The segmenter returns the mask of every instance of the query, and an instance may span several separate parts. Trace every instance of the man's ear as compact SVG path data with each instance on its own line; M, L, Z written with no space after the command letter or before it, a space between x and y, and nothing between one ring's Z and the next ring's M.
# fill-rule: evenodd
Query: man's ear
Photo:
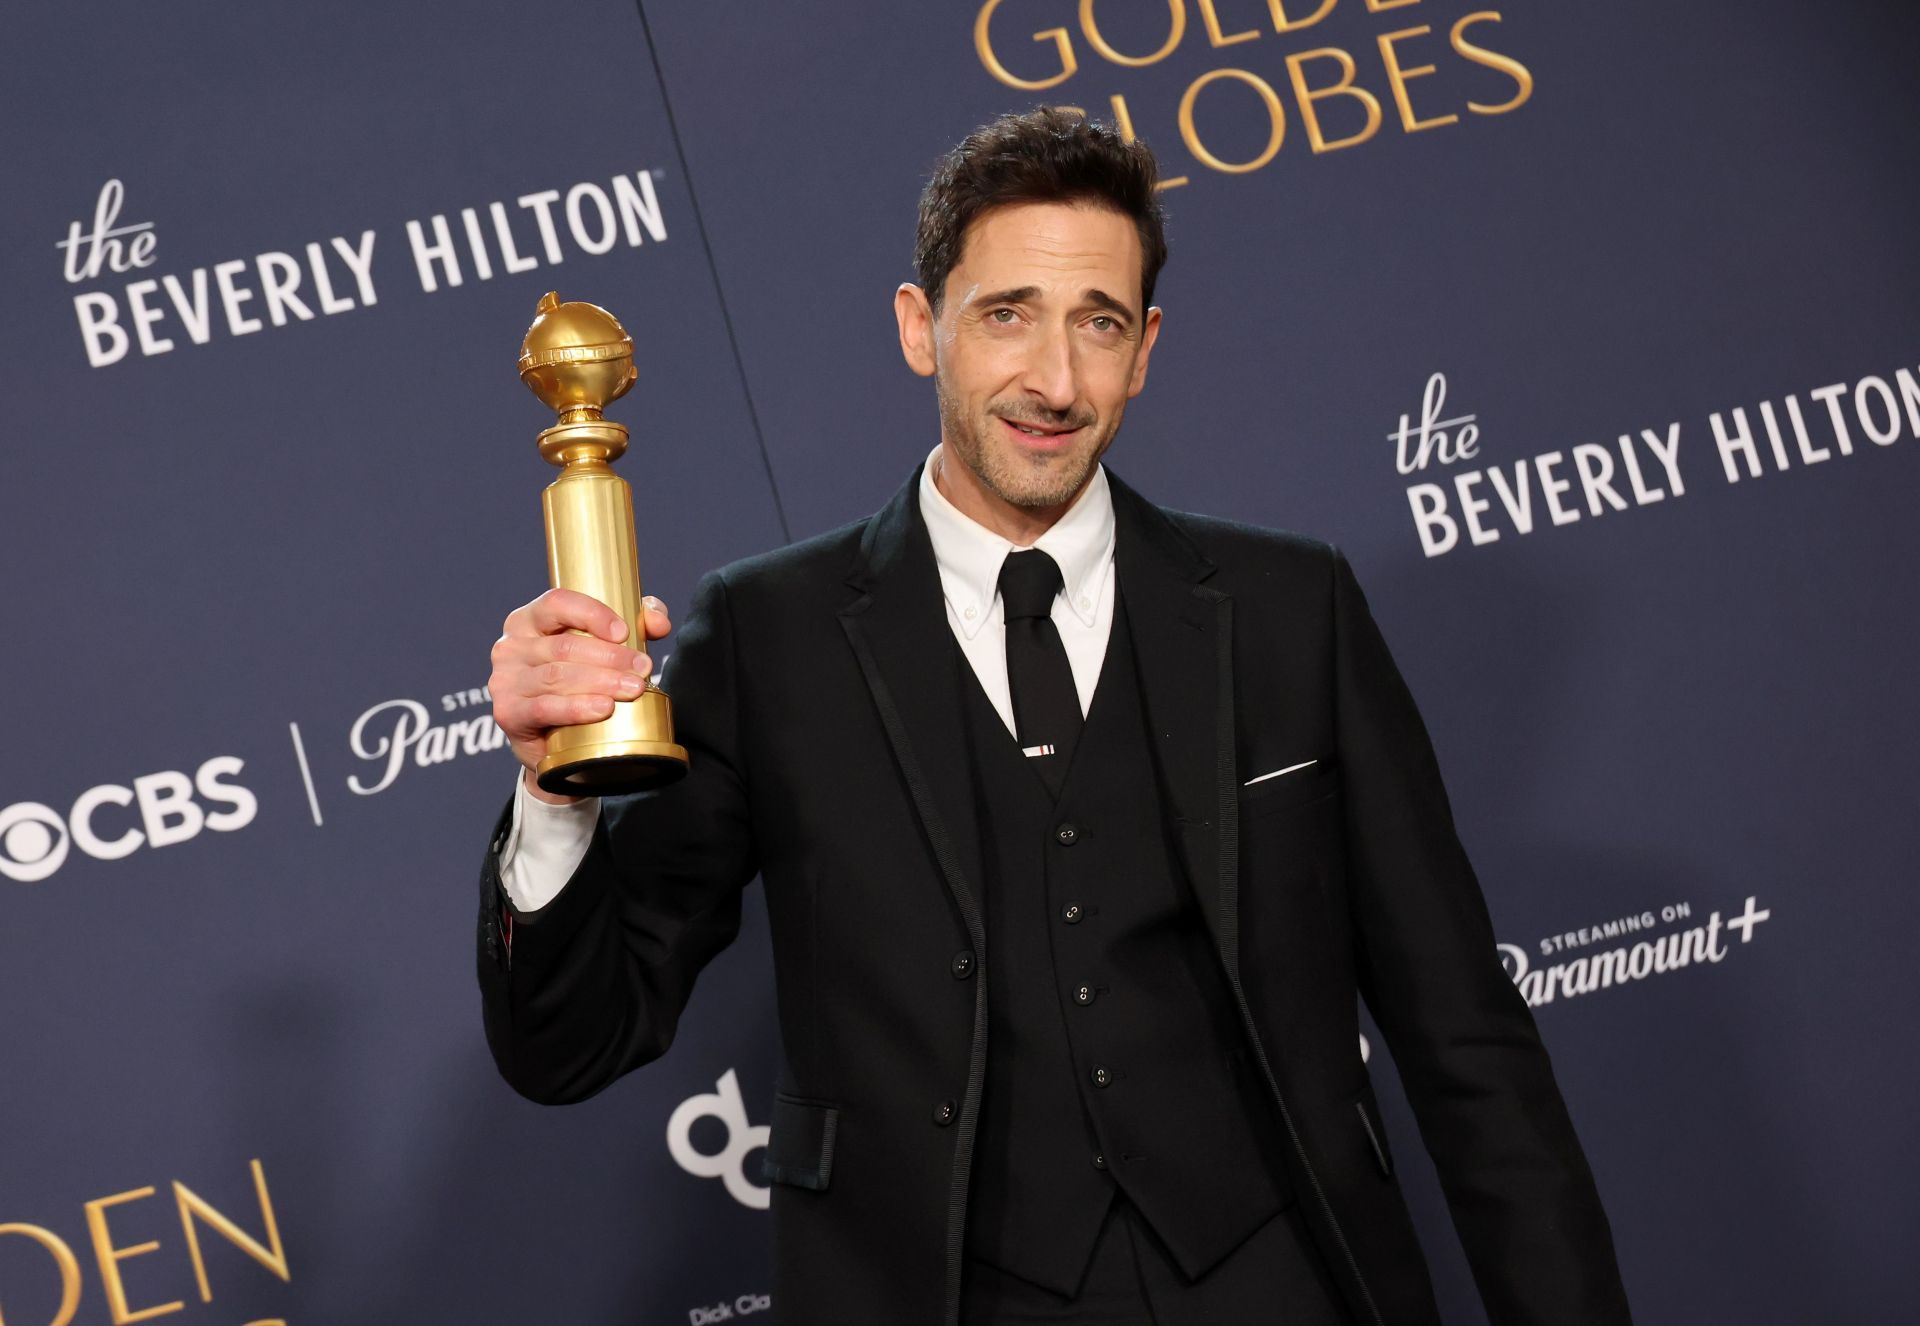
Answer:
M936 370L934 347L934 317L925 293L918 285L909 282L900 284L895 293L894 305L903 357L912 371L921 376L932 376Z

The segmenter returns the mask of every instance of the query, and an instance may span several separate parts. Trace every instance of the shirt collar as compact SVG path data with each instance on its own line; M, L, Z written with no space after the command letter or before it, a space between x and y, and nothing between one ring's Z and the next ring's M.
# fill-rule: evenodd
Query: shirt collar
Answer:
M940 492L933 479L933 466L941 445L936 444L921 472L919 500L947 600L964 635L971 640L992 615L998 596L998 576L1006 555L1019 546L967 517ZM1103 466L1096 465L1094 475L1070 508L1031 545L1050 554L1061 569L1067 606L1084 625L1093 626L1105 575L1113 557L1115 524L1110 488Z

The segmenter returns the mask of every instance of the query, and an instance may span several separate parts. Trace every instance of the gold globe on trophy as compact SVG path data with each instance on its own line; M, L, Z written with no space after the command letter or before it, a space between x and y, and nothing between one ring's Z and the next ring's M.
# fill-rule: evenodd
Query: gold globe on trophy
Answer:
M604 601L628 623L627 644L644 648L644 612L630 487L610 466L627 449L627 427L602 417L605 405L625 394L637 378L631 337L610 311L588 302L561 302L557 292L547 292L540 301L517 362L521 379L560 419L537 436L541 456L563 469L543 495L550 582ZM551 794L579 796L614 795L666 785L686 774L688 753L674 741L669 697L650 682L635 700L615 702L613 715L597 722L557 728L549 735L548 752L534 770L537 784Z

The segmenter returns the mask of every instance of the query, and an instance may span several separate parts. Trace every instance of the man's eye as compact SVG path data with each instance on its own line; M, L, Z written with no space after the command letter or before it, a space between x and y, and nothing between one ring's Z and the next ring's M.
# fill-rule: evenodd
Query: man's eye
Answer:
M1001 321L999 315L1003 313L1008 314L1010 320L1013 313L1011 309L1002 307L990 311L989 318L996 321Z
M1097 315L1092 321L1095 323L1107 323L1111 327L1118 327L1114 319L1106 315ZM1100 330L1107 330L1107 328L1100 328Z

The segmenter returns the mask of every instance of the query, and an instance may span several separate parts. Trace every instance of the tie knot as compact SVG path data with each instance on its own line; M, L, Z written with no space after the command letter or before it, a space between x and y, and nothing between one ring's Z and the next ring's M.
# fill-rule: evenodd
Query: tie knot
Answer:
M1008 553L998 578L1006 620L1050 617L1053 600L1063 586L1063 576L1057 564L1050 555L1040 549L1024 549Z

